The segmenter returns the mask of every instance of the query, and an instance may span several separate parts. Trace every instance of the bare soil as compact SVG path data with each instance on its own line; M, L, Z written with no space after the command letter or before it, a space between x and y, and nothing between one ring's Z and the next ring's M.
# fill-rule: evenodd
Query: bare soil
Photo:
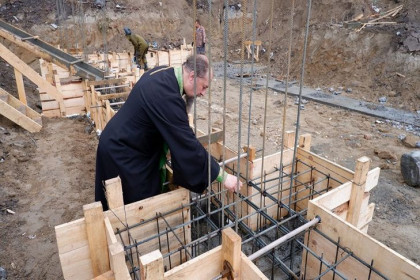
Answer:
M84 117L57 119L43 118L43 128L40 133L30 134L0 115L0 266L7 270L9 279L62 279L55 238L54 226L82 217L82 205L93 201L96 145L97 137L88 119ZM368 28L359 32L343 26L343 22L363 12L367 15L371 14L370 1L325 0L320 3L313 3L305 78L305 85L326 89L344 87L353 89L347 95L357 99L378 102L378 96L388 97L386 105L414 112L420 110L420 58L418 52L408 52L403 43L407 35L419 25L420 2L415 0L397 1L373 1L383 12L403 3L404 7L394 20L398 23L393 25ZM349 111L309 102L301 112L299 133L312 133L312 151L354 171L355 160L363 155L372 158L371 168L382 167L379 185L373 191L370 200L376 204L375 213L368 232L373 237L416 263L420 263L418 235L420 231L420 190L405 185L399 167L401 154L415 150L403 145L398 137L411 134L404 127ZM162 47L171 48L185 41L192 42L193 1L162 1L162 6L155 0L122 0L117 2L107 0L107 10L99 10L85 4L86 22L86 51L107 50L119 51L132 49L123 35L122 27L126 26ZM227 113L223 117L223 78L216 75L211 85L212 114L210 121L213 126L222 127L224 117L226 124L227 146L234 148L238 145L237 133L241 130L241 145L247 145L249 98L252 94L252 108L250 128L251 144L261 149L265 138L266 155L279 150L281 142L284 95L264 90L253 90L248 86L240 87L240 80L235 78L227 80ZM51 30L50 23L57 23L55 1L2 1L0 3L0 17L51 43L71 48L75 42L61 38L78 38L78 30L71 15L72 2L65 1L69 17L62 25L68 28L61 32ZM288 44L290 7L283 1L275 1L272 35L267 21L271 12L271 1L259 1L256 38L263 41L265 50L257 66L265 67L273 78L285 79ZM210 40L212 61L221 61L223 56L223 25L218 25L220 15L218 11L224 1L213 1L213 14L209 16L207 1L198 1L198 16L206 28ZM292 55L291 79L299 80L304 26L305 22L305 1L300 0L296 2ZM227 50L230 62L240 60L241 32L233 26L230 32ZM0 86L17 96L12 68L0 60L1 75ZM291 97L287 99L286 130L295 130L297 107ZM198 113L199 127L205 131L209 120L206 107L210 100L205 97L198 101ZM39 98L35 86L25 79L25 86L30 106L39 111ZM37 64L32 55L9 45L11 49L19 54L37 70ZM375 148L385 150L396 156L392 160L381 159L374 152ZM106 26L106 36L108 43L104 44L104 33L100 26ZM267 72L261 69L258 73L263 80ZM269 51L273 52L273 60L268 61ZM252 33L247 31L247 39L251 39ZM241 104L242 116L237 115ZM254 1L249 1L248 7L252 7Z

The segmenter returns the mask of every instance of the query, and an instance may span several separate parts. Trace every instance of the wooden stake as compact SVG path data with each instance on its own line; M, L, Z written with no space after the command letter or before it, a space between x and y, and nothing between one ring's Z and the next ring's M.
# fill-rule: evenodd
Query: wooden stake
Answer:
M349 209L346 220L353 225L357 227L362 209L362 204L365 190L365 186L370 164L370 158L366 157L362 157L357 160L355 172L353 181L352 185L352 189L349 204Z
M108 204L109 209L114 209L120 207L124 205L123 199L122 186L120 177L118 175L118 177L110 179L105 181L106 195L106 197Z
M95 277L100 275L110 270L108 250L105 228L104 217L102 206L101 202L95 202L90 204L83 206L83 210L86 223L86 230L88 239L90 256L92 264L93 273Z
M163 258L161 253L158 249L148 254L141 256L140 259L141 280L163 280L164 278L164 273Z
M310 151L311 143L311 134L304 134L299 137L299 147L307 151Z
M241 237L230 228L222 230L222 248L223 260L228 261L232 268L233 279L240 279L241 255ZM223 271L223 266L222 269Z

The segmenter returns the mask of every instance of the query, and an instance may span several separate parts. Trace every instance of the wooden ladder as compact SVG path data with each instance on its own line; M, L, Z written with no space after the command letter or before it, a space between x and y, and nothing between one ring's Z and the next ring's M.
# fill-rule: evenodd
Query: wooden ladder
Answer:
M0 87L0 114L32 133L41 131L42 125L42 120L41 115L26 105L16 98L11 95L6 91Z

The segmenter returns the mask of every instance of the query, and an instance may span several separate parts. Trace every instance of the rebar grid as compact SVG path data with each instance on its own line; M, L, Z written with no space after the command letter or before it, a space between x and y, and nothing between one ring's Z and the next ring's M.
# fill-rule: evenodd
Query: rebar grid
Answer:
M233 207L238 201L227 203L221 198L227 194L218 183L213 185L213 189L207 194L195 197L189 204L183 205L165 213L156 213L155 217L140 222L132 225L126 225L115 232L122 242L133 279L139 279L139 257L147 252L139 252L139 245L156 240L166 262L165 271L174 268L174 258L179 255L178 265L200 255L221 244L221 233L223 229L238 226L238 233L242 238L242 247L245 254L249 255L260 249L299 226L306 223L305 216L307 209L296 210L296 203L305 199L328 192L332 187L327 184L322 190L315 190L316 186L326 180L340 182L327 174L323 173L324 177L315 182L311 179L310 183L299 181L299 177L309 172L313 172L316 168L305 163L300 162L309 168L303 172L295 175L286 174L283 170L290 167L285 165L282 169L276 169L284 183L295 182L294 189L298 186L304 188L296 191L279 188L281 192L290 191L293 199L289 205L287 195L279 200L276 192L269 193L274 187L270 185L263 190L259 185L272 182L277 187L277 181L271 179L264 181L257 179L258 183L249 180L248 185L257 192L247 196L237 192L239 203L245 202L253 211L245 215L240 215L234 211ZM346 279L339 269L339 265L348 258L353 258L368 268L371 273L386 279L370 264L364 262L348 250L315 229L324 238L333 244L346 255L338 258L338 253L334 263L329 263L303 243L303 233L299 234L264 256L256 264L266 263L261 268L265 274L270 274L273 279L288 277L294 279L307 276L301 276L299 265L302 257L308 258L308 254L316 258L320 263L319 279L330 272L337 275L338 279ZM152 223L156 225L156 233L142 239L134 240L130 235L130 230ZM166 217L178 212L182 213L182 220L185 221L184 210L191 208L191 220L175 225L169 223ZM266 213L268 209L276 206L289 212L286 216L276 219ZM259 217L261 222L255 231L247 225L246 220L256 215ZM259 195L267 200L263 206L257 205L250 200L254 197ZM191 227L191 241L187 243L186 232L186 227ZM298 198L298 194L309 189L309 194ZM176 244L170 244L170 237L175 237ZM164 221L164 228L159 222ZM129 240L128 244L123 240Z

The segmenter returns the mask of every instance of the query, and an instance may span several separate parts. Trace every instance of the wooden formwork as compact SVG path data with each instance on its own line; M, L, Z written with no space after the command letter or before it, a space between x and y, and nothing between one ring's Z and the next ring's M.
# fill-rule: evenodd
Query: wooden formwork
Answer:
M121 184L118 178L107 181L107 194L110 210L103 212L101 202L96 202L83 207L85 217L65 224L60 225L55 227L59 256L63 273L65 279L75 279L80 280L93 278L112 271L116 279L131 279L127 267L122 242L130 245L132 240L144 240L160 231L164 231L166 224L160 219L158 226L155 222L142 224L123 232L120 237L115 236L116 229L124 229L128 226L132 226L155 217L159 213L171 213L165 216L165 220L172 226L188 223L189 219L189 207L181 207L189 204L189 192L182 188L147 199L123 206L122 201ZM153 239L138 246L137 250L143 255L163 247L162 254L178 248L177 238L181 239L186 243L191 242L190 226L185 226L169 234L167 240ZM174 266L186 261L186 254L173 256L171 265ZM133 255L133 261L138 259Z
M117 178L107 181L106 189L110 210L103 212L100 201L83 206L84 218L61 225L55 227L60 261L65 279L105 279L131 279L128 267L130 263L126 261L126 254L123 245L131 244L132 240L145 240L163 230L168 222L173 228L182 223L186 225L171 232L167 240L159 238L152 239L134 248L131 257L134 261L136 266L141 268L142 279L196 279L197 274L192 272L200 267L200 279L212 279L222 272L224 261L228 261L232 268L236 279L267 279L241 251L241 238L230 229L224 230L222 236L222 245L187 262L187 254L175 253L169 265L168 259L163 259L162 255L180 247L176 239L182 239L186 245L191 242L191 228L189 224L189 207L181 207L189 204L189 192L182 188L128 205L122 206L121 181ZM155 222L132 226L154 217L159 213L170 213L165 216L165 224L161 219L156 226ZM118 238L115 233L119 227L125 229L128 225L132 227L129 231L124 231ZM137 262L137 252L141 253L140 263ZM164 273L164 267L175 267ZM162 247L162 251L157 250Z
M103 81L82 81L79 77L74 77L69 70L47 61L40 59L40 66L43 82L39 87L40 96L43 114L48 117L53 117L68 116L78 114L84 114L88 112L99 117L94 120L97 125L97 129L102 130L109 119L116 113L111 108L108 100L115 97L111 95L104 97L100 90L95 90L95 86L100 85L110 85L118 83ZM107 69L110 76L114 78L109 80L122 79L119 84L124 83L128 85L126 91L129 92L132 87L139 79L145 70L137 68L133 61L132 53L126 52L118 53L114 52L106 54L100 53L88 55L88 63L100 69ZM163 65L180 66L192 52L190 48L183 47L179 50L159 51L150 51L147 55L149 67ZM128 96L129 93L121 95Z
M355 225L350 222L346 221L345 217L352 216L349 209L347 215L343 215L343 205L350 205L350 210L354 196L354 189L359 187L365 194L371 185L369 177L370 173L362 169L356 169L356 175L360 175L360 180L346 183L327 193L309 202L307 218L312 219L317 216L321 218L321 222L317 227L317 231L311 230L305 234L305 244L312 252L304 250L302 256L301 274L306 275L306 279L313 279L323 273L322 279L335 279L339 277L332 271L327 271L328 267L311 253L318 255L331 267L336 267L340 274L348 279L394 279L409 280L420 279L420 266L407 259L371 237L365 232L363 223ZM366 165L362 159L358 166ZM333 242L325 238L321 233L329 237ZM346 248L347 252L338 248L338 243L341 248ZM354 256L360 258L363 262L357 260ZM371 219L369 211L367 219ZM366 221L362 217L360 221Z
M340 186L344 183L358 182L358 178L354 172L317 155L310 152L311 136L307 134L299 136L299 145L296 149L296 162L294 168L294 180L291 185L289 177L280 183L279 172L274 172L280 169L280 160L282 155L283 176L290 176L294 151L293 147L295 140L294 132L287 132L284 143L284 150L261 158L247 157L239 159L239 171L244 178L247 174L248 180L258 184L262 181L272 181L268 184L262 182L259 187L276 199L281 199L283 204L289 205L289 195L292 190L292 200L291 207L296 211L306 210L309 200ZM374 204L369 204L369 191L377 185L380 169L376 168L369 171L369 159L364 157L360 160L364 162L363 168L368 171L365 191L360 191L355 187L352 191L353 197L351 201L339 206L335 211L366 232L373 215ZM245 182L240 192L259 208L266 208L264 211L273 218L278 220L289 213L284 207L279 211L278 204ZM256 230L259 219L256 209L244 201L241 201L237 209L242 209L239 216L243 217L250 216L243 221L252 229ZM211 154L216 158L221 159L224 152L225 158L232 158L237 156L237 152L231 150L218 143L211 145ZM225 205L234 202L233 194L226 193L224 199ZM226 164L228 173L232 170L237 171L237 161ZM217 191L215 184L212 190ZM357 163L356 168L360 168ZM276 183L280 187L275 187ZM348 211L350 207L352 211Z

